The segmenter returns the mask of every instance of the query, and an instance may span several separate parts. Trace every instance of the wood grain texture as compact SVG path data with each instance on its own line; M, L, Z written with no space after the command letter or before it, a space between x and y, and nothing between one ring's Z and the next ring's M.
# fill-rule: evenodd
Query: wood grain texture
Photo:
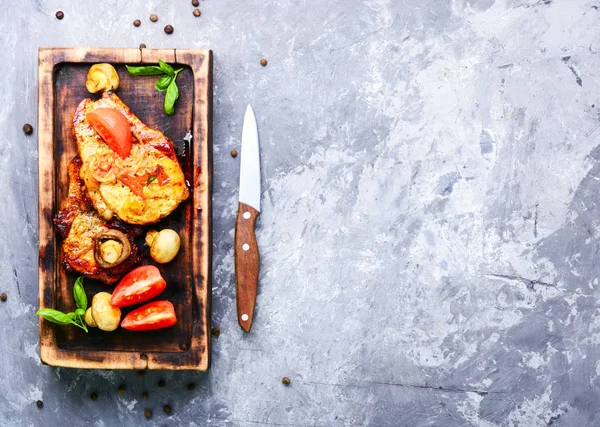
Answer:
M72 287L76 275L66 273L61 264L61 241L53 226L53 218L67 192L67 165L78 151L72 133L72 118L77 105L84 97L96 98L85 90L85 80L90 64L109 61L117 69L121 82L117 94L147 126L159 129L172 139L191 190L191 197L164 220L151 228L173 228L180 234L182 247L174 262L158 267L169 286L159 297L173 301L179 320L174 327L153 332L137 333L120 329L109 334L93 328L88 335L74 327L57 326L40 318L40 355L43 362L52 366L107 369L187 369L207 371L210 361L211 224L212 162L212 52L203 50L50 48L40 48L39 53L38 75L39 149L39 308L48 307L70 312L73 306ZM177 78L180 96L177 102L175 115L168 117L163 110L163 95L154 90L155 77L132 77L125 70L124 64L155 64L160 59L184 68ZM85 286L89 300L98 291L112 292L113 288L86 278ZM194 137L189 145L182 139L189 130ZM140 246L148 256L148 250L140 241Z
M241 202L240 201L236 220L235 235L235 256L236 298L237 305L238 321L243 330L249 333L252 325L257 291L259 271L259 253L255 231L255 225L259 212L251 206Z

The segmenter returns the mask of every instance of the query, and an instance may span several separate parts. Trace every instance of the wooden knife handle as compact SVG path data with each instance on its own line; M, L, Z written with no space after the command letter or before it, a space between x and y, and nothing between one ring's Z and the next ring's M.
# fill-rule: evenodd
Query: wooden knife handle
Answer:
M255 232L255 225L259 212L251 206L240 202L237 215L235 231L235 246L234 251L236 286L236 294L238 321L241 327L248 333L251 329L256 298L259 272L259 254Z

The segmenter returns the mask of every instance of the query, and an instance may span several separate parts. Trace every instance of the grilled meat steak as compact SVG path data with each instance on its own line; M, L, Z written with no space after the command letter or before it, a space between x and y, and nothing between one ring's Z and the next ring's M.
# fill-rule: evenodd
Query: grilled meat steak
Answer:
M141 227L129 225L117 220L106 222L93 208L85 194L85 186L80 177L80 170L82 166L82 161L77 155L68 166L69 182L69 189L68 194L54 220L56 226L63 239L63 264L67 271L75 271L87 277L99 280L108 284L114 283L141 261L138 248L133 239L142 233ZM107 268L101 267L97 259L97 248L103 236L123 236L125 245L129 251L129 255L121 262L113 267Z
M101 99L94 101L85 98L79 105L74 116L74 133L77 143L79 154L82 160L81 175L87 189L87 194L94 207L104 219L109 220L115 216L128 223L141 225L155 223L168 215L183 201L190 197L182 169L178 162L172 141L157 130L150 128L140 121L116 94L104 93ZM98 108L113 108L123 114L129 123L133 134L133 144L129 154L124 160L106 144L86 119L86 114Z

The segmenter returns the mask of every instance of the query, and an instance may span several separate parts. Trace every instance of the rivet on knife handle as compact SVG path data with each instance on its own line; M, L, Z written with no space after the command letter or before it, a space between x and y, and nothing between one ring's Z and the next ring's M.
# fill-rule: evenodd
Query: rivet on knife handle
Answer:
M259 212L247 204L240 202L239 204L235 230L235 249L234 247L237 311L239 324L246 332L250 332L252 324L257 291L258 278L259 272L259 254L255 232L255 226L257 217Z

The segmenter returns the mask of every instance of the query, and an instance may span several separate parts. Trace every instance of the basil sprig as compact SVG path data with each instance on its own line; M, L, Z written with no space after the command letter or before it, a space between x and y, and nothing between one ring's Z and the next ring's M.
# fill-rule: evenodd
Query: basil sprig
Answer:
M176 82L177 75L184 69L182 68L174 70L172 66L159 59L158 62L158 66L130 66L126 65L128 72L133 76L161 76L154 85L155 89L160 92L166 92L165 94L164 109L166 114L170 116L174 114L174 105L179 96L178 88Z
M126 65L128 72L133 76L152 76L161 75L165 73L160 67L156 66L132 66Z
M84 319L85 314L88 304L87 296L83 287L83 276L80 276L76 281L73 288L74 299L77 307L75 312L64 313L58 310L47 308L43 308L37 311L36 314L51 322L62 325L72 324L88 332L88 329Z

